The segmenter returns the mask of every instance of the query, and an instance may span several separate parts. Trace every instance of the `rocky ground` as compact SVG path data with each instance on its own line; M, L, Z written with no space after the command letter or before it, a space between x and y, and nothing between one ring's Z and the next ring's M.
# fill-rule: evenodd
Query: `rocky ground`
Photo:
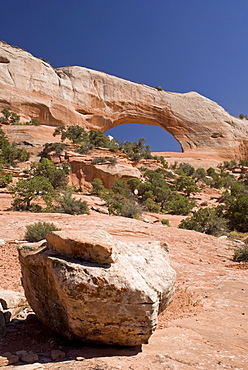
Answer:
M199 369L248 369L247 345L248 341L247 307L248 291L248 272L247 265L232 262L232 256L235 243L222 238L217 238L173 227L167 227L157 223L150 223L119 217L104 215L92 211L90 215L73 216L61 214L34 214L2 211L0 215L0 236L6 243L0 247L0 288L22 291L17 253L18 240L22 240L26 225L38 221L51 221L63 229L69 230L89 225L106 230L121 240L158 240L168 243L171 263L177 274L177 289L174 301L161 316L158 328L150 339L149 344L133 348L120 348L92 346L80 343L66 341L40 324L33 315L15 320L8 325L6 336L0 340L0 355L6 352L15 353L22 350L31 351L36 354L33 364L18 363L7 367L18 369L104 369L108 370L117 369L174 369L178 370Z

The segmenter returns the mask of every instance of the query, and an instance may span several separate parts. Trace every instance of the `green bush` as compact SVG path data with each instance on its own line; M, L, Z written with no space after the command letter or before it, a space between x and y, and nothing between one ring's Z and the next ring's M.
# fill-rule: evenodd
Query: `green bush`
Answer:
M16 124L16 123L20 122L20 116L17 114L13 112L9 111L9 109L5 108L0 112L3 114L3 117L0 118L0 122L4 122L4 121L8 122L12 124Z
M189 199L182 195L177 193L173 193L172 196L172 200L167 202L164 206L164 211L167 213L178 215L188 215L192 210L196 203L194 200Z
M199 168L197 169L196 169L193 175L193 179L194 177L197 181L199 180L203 180L205 179L207 174L204 168Z
M49 181L55 190L56 189L65 189L67 185L68 181L69 168L68 163L63 163L63 168L56 168L55 164L50 160L46 158L42 158L40 162L36 163L33 164L30 171L30 175L36 177L36 176L43 177Z
M43 151L40 153L41 157L46 157L48 153L52 152L53 150L58 155L62 154L62 153L65 149L66 145L63 143L45 143Z
M235 250L233 257L233 260L237 262L246 261L248 261L248 243L245 244L245 245Z
M183 175L183 174L188 176L192 176L194 174L195 170L193 166L188 163L181 163L177 169L176 168L176 173L180 174L178 175Z
M161 209L161 208L159 204L153 201L154 200L148 197L145 201L144 205L146 210L150 212L159 213Z
M0 162L1 162L3 166L7 166L14 165L16 161L17 162L23 162L28 160L30 156L30 154L23 148L18 148L16 143L14 142L10 143L2 129L0 127L0 151L1 149L0 156Z
M39 222L26 226L25 240L29 241L30 242L37 242L42 240L45 239L45 236L52 231L59 231L60 229L56 227L53 223L43 222Z
M121 216L129 218L137 218L141 215L142 211L142 208L132 199L128 199L123 196L119 194L114 194L114 195L110 197L107 203L108 207L109 213L117 216Z
M159 91L164 91L164 89L160 86L156 86L155 89Z
M87 131L81 127L77 125L73 125L68 127L60 126L56 128L53 134L54 136L61 135L61 140L63 141L67 138L74 144L80 145L77 151L83 154L95 147L103 147L108 148L113 151L117 150L119 146L117 140L111 140L102 133L101 131L92 129L93 130Z
M5 174L7 175L1 174L0 175L0 188L4 188L5 187L12 182L12 175L10 174Z
M102 180L98 178L96 178L92 181L91 186L92 184L92 188L90 192L92 195L101 196L101 195L105 190L106 192L106 189L103 184Z
M231 199L228 203L225 217L228 219L231 230L236 230L242 232L248 232L248 194L238 194L236 198L237 199Z
M115 166L117 163L117 158L115 157L112 157L108 158L109 165L111 166Z
M121 151L127 155L130 159L134 161L138 161L143 158L147 159L151 159L153 158L151 154L150 147L149 145L145 145L145 138L141 138L135 142L132 142L126 141L119 146Z
M59 197L58 202L59 205L56 208L56 212L69 214L74 215L85 214L89 214L89 210L88 205L86 201L76 200L76 199L72 197L72 193L69 189L63 193L63 195Z
M46 177L36 176L29 179L21 179L14 185L9 187L10 192L14 195L14 199L12 203L13 209L19 211L30 210L30 211L34 210L34 207L31 203L34 200L38 198L42 198L46 204L48 209L52 209L52 201L55 197L55 192L53 187ZM38 211L36 206L35 211Z
M193 216L187 218L181 221L179 228L194 230L199 232L217 236L221 235L227 231L227 224L226 220L222 216L222 208L217 207L215 208L202 208L195 212L194 212Z
M105 164L107 161L105 157L98 157L94 158L91 162L92 165L101 164Z
M168 219L162 219L161 221L162 225L166 225L166 226L170 227L170 223Z
M200 190L196 185L194 180L189 176L184 173L177 178L176 178L173 184L176 190L184 192L187 197L189 197L191 193L192 194L197 193L195 192L200 192Z

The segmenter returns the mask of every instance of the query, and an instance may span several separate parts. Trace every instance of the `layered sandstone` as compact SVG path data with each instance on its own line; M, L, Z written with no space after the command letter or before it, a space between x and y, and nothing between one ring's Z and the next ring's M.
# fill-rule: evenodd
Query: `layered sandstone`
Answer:
M225 158L248 159L248 126L247 121L232 116L216 103L194 92L189 92L184 94L160 91L154 88L124 80L104 73L77 66L72 67L54 68L42 60L36 58L24 50L0 42L0 110L6 107L20 114L25 121L34 118L44 124L56 126L64 124L71 125L77 124L89 129L98 129L103 132L115 126L125 123L138 123L160 126L173 135L180 144L184 152L196 152L215 155Z
M58 232L47 235L48 246L38 248L24 245L19 251L22 273L22 280L26 296L31 306L40 320L52 329L70 338L76 338L88 342L116 345L133 346L146 343L156 328L158 321L158 314L165 309L173 298L175 281L175 272L170 266L166 249L157 241L121 242L103 230L88 227L80 230Z

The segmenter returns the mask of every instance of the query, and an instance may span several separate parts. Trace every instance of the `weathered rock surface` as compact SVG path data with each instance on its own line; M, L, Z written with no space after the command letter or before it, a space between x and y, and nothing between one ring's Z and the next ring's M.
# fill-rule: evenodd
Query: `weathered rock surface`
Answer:
M114 262L113 254L113 246L116 244L114 239L106 232L102 230L89 229L82 231L70 231L69 236L67 231L62 231L52 232L47 235L48 248L53 249L67 256L70 256L76 258L81 258L86 261L95 262L101 264L110 264Z
M157 242L121 242L110 235L102 231L100 235L96 229L96 236L85 233L87 244L92 240L92 255L95 248L95 236L99 239L99 244L108 245L107 250L115 254L114 263L107 265L102 265L102 259L97 263L99 254L97 249L94 263L83 260L83 248L79 259L68 257L65 253L71 254L71 245L64 249L65 238L59 244L59 240L48 235L48 242L54 249L49 249L45 246L38 249L22 246L19 251L25 294L31 306L40 320L54 330L70 338L74 337L89 342L101 343L115 345L133 346L147 342L157 326L158 314L165 309L172 299L174 294L175 274L174 270L170 267L166 250ZM83 230L80 234L81 242L83 239ZM78 249L73 256L78 257ZM74 232L68 235L73 239ZM88 259L88 249L85 257Z
M0 289L0 335L4 335L5 333L5 326L10 322L11 318L17 314L27 305L27 301L23 293L21 293L9 290Z
M29 53L21 49L0 42L0 110L6 107L20 114L23 119L28 120L32 118L37 119L42 123L50 125L77 124L86 128L98 129L104 132L113 127L125 123L140 123L160 126L173 135L179 142L184 152L189 151L217 155L223 158L248 159L248 142L247 138L248 126L246 121L234 117L229 114L219 105L195 92L189 92L184 94L159 91L154 88L124 80L104 73L77 66L53 69L48 63L36 58Z

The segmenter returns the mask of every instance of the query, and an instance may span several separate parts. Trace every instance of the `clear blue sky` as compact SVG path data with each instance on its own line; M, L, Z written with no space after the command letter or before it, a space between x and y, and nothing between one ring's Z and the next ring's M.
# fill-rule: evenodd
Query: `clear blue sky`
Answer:
M54 66L79 65L105 72L122 78L152 86L161 86L167 91L182 92L195 91L217 102L233 115L248 114L248 21L248 0L99 0L52 0L32 1L8 0L1 3L1 39L11 44L24 48L36 56L44 58ZM168 134L156 126L123 125L111 130L111 134L119 139L132 141L145 136L153 151L180 151L178 143Z

